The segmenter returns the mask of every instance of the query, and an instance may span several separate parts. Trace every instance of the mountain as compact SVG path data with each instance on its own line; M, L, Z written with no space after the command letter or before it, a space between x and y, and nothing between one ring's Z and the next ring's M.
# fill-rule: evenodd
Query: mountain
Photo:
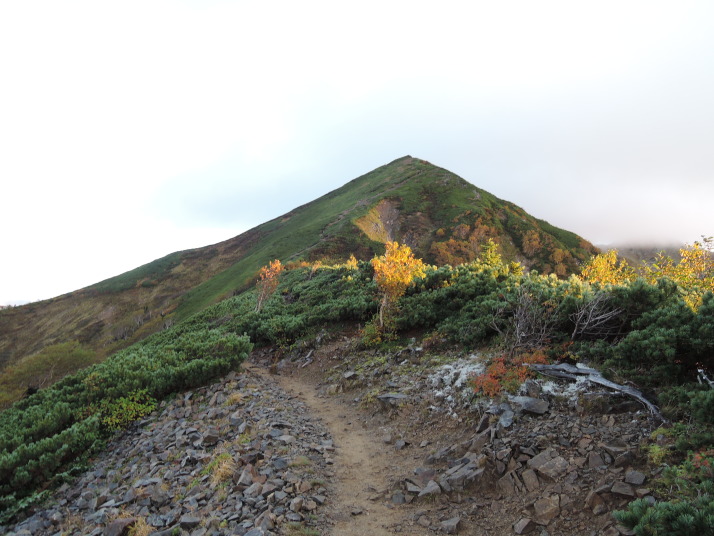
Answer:
M102 282L52 299L0 311L0 367L37 352L49 345L74 340L95 351L100 359L200 310L221 299L240 292L251 285L260 267L278 257L283 263L345 260L352 253L359 259L368 259L384 250L383 244L390 239L409 244L418 256L433 264L457 264L475 259L482 245L490 239L498 243L505 258L523 263L528 268L564 276L576 271L581 262L598 251L593 245L571 232L560 229L530 215L514 204L501 200L450 172L419 159L407 156L374 170L315 200L233 238L214 245L174 253Z

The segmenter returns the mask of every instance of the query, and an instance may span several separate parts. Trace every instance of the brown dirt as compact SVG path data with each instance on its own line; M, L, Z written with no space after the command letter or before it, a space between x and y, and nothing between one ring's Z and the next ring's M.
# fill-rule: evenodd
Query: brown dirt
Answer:
M391 528L402 526L404 514L388 506L389 476L396 462L394 454L386 452L381 441L374 437L374 432L352 410L348 410L334 400L319 394L316 386L307 374L296 374L289 376L278 376L279 383L283 389L295 395L306 404L311 410L329 429L336 448L334 470L334 499L327 512L334 525L331 533L347 536L371 535L378 536L394 534Z
M392 495L400 490L403 480L413 474L415 468L423 466L425 457L433 450L457 440L463 433L464 423L449 423L440 418L426 423L417 406L408 406L389 412L376 403L366 406L355 401L365 390L358 387L339 394L326 394L330 373L335 366L340 368L343 356L350 353L350 342L342 341L328 343L315 351L312 363L306 366L284 360L279 370L269 364L275 360L265 350L254 353L251 370L273 377L282 388L305 403L313 414L329 429L335 446L333 474L327 474L330 499L323 509L322 534L338 536L379 536L396 534L414 536L435 534L440 521L448 518L447 496L415 501L410 504L393 504ZM462 516L459 534L481 534L473 521ZM393 443L400 438L410 443L404 450L397 450ZM428 443L428 448L419 448L422 442ZM385 443L385 436L391 436L392 441Z

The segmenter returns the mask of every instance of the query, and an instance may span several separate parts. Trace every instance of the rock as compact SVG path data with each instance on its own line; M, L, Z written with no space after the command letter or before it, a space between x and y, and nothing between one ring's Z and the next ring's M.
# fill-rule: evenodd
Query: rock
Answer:
M513 423L514 416L514 412L510 410L506 410L500 416L498 424L503 428L509 428Z
M458 532L460 521L460 517L457 516L441 522L440 525L440 531L449 534L457 534Z
M623 482L617 481L612 485L611 492L614 494L630 498L635 497L635 493L632 487L628 484Z
M524 484L529 492L535 491L540 488L540 483L536 474L532 469L526 469L521 475Z
M640 471L633 470L626 473L625 480L626 483L638 486L642 485L646 481L646 476Z
M540 525L547 525L556 517L560 514L560 497L557 495L552 495L549 497L538 499L534 504L534 521Z
M510 401L519 404L524 412L539 415L544 414L549 408L548 402L544 400L527 396L510 397Z
M186 514L181 517L179 521L181 528L186 530L194 528L200 524L201 520L200 518L189 514Z
M534 531L537 525L529 518L521 518L513 527L515 533L520 535L521 534L528 534Z
M567 461L562 456L558 456L551 458L551 451L548 450L543 452L535 457L528 461L528 466L536 471L552 480L556 480L566 473L569 465Z
M421 491L418 495L418 497L437 495L442 493L440 486L434 480L430 480L427 484Z
M113 521L108 524L105 528L103 532L103 536L121 536L129 533L129 528L136 523L137 519L134 517L130 517L128 518L120 518Z
M594 469L606 465L599 453L595 452L596 451L591 451L588 455L588 464L589 468Z

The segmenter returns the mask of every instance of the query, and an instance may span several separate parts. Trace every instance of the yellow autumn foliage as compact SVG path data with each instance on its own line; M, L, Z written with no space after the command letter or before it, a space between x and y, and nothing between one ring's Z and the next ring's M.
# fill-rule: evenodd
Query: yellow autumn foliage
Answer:
M375 281L382 295L382 301L380 309L380 324L384 326L384 314L389 313L399 299L405 292L414 279L425 275L425 265L421 259L415 258L409 246L400 244L396 242L387 242L385 255L373 258L371 262L375 272Z

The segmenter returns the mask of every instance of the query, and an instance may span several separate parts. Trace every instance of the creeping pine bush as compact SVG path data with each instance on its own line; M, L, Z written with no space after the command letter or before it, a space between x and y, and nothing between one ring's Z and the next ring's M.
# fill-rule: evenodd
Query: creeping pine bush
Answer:
M192 326L178 325L173 329L155 335L110 357L106 361L66 377L52 386L16 403L0 415L0 523L7 521L21 508L27 505L39 489L56 478L59 473L78 464L86 457L98 451L112 432L122 429L135 419L152 411L157 400L173 392L205 384L212 379L238 368L253 347L247 338L223 330Z
M714 535L714 494L703 494L691 500L661 502L651 505L644 499L639 499L630 503L627 510L613 512L614 517L626 527L634 531L637 536L690 536L694 535L709 536Z

